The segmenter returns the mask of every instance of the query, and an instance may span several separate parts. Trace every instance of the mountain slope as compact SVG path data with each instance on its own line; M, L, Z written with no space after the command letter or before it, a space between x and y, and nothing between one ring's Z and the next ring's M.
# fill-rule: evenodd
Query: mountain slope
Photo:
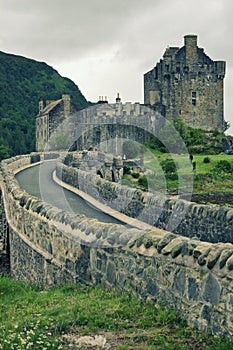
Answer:
M89 104L73 81L58 74L58 72L50 66L45 63L37 61L20 56L5 53L0 51L0 149L8 150L9 155L27 153L34 150L35 146L35 117L38 112L38 103L40 99L59 99L63 93L70 94L72 102L78 110L89 106Z

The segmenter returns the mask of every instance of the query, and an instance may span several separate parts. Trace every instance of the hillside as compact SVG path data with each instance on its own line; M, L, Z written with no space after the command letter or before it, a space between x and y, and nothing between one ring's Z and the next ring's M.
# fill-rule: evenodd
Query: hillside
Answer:
M35 146L35 117L38 112L38 103L39 99L59 99L63 93L70 94L72 102L78 110L87 107L89 104L76 85L70 79L62 77L55 69L45 63L19 56L5 53L0 51L0 158L7 154L12 155L27 153L34 150Z

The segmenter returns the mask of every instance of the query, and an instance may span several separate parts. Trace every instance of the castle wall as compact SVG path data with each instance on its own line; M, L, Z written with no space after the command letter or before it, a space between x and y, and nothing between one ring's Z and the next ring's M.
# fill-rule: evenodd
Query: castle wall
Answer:
M44 149L49 136L48 120L49 116L48 115L44 115L42 116L38 116L36 119L36 149L39 151L43 151Z
M156 303L177 309L181 316L187 319L189 324L214 334L233 335L232 313L233 309L233 245L221 243L214 244L179 236L156 228L150 231L142 231L135 229L131 229L117 225L100 223L96 220L64 212L28 194L19 188L18 184L13 175L13 171L20 167L31 163L31 156L22 156L3 161L0 176L0 181L4 202L4 207L9 226L9 236L11 267L12 276L17 279L23 279L42 284L82 283L116 289L122 291L132 291L134 295L144 300L149 298Z

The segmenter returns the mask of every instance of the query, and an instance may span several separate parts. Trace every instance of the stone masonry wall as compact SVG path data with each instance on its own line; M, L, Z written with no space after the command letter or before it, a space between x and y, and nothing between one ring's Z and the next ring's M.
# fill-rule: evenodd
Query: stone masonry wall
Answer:
M121 291L131 291L138 297L144 299L150 299L154 302L176 309L192 325L215 334L233 335L232 313L233 309L233 245L229 243L222 243L214 244L176 235L172 233L155 228L150 231L142 231L135 229L129 229L122 225L105 224L92 219L62 211L28 194L20 188L12 173L12 169L16 169L23 163L30 163L30 157L23 157L1 162L0 183L4 201L4 206L8 222L10 227L9 236L11 267L12 276L17 279L24 279L41 284L58 284L67 282L97 285L107 288L115 288Z
M8 228L8 224L5 217L4 208L2 201L2 194L0 190L0 274L5 274L3 275L9 274L10 270L9 259L9 252L7 249L7 242Z
M93 174L85 172L75 168L65 166L61 163L57 164L57 176L65 182L87 193L97 199L101 202L129 216L138 218L143 221L153 226L174 232L175 233L192 238L195 237L201 240L214 243L221 242L228 242L233 243L233 209L228 207L222 207L198 204L184 200L167 198L161 195L148 193L122 185L110 182Z

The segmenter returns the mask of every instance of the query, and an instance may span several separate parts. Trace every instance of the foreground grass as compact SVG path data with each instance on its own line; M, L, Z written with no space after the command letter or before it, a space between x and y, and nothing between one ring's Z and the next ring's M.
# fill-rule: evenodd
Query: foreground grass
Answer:
M176 312L148 303L143 305L129 294L119 294L113 291L106 291L96 288L85 288L72 285L56 288L43 289L32 285L14 281L7 277L0 276L0 349L8 350L12 349L16 350L33 349L37 350L56 349L74 349L69 342L65 341L70 334L72 339L85 335L103 335L112 349L122 350L127 349L167 349L180 350L185 349L218 350L233 349L233 344L226 339L217 338L192 329L177 317Z

